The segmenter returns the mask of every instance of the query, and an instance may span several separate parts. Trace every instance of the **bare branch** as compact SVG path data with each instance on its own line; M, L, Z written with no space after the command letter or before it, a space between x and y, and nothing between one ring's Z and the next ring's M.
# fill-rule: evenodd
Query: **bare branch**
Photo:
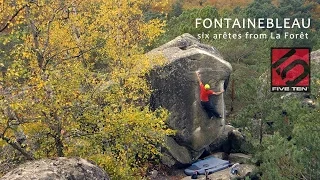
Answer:
M52 17L48 22L47 29L47 37L44 47L43 53L45 53L45 52L48 47L50 39L50 31L51 25L55 18L57 14L65 8L66 7L62 6L58 8L59 9L54 10L53 9L54 13ZM46 65L49 63L45 63L45 67ZM45 68L44 66L44 70Z
M56 53L48 58L46 61L45 66L46 68L47 65L51 60L52 59L62 53L70 50L77 49L80 47L70 47L72 48L68 48L60 51L61 52Z
M9 119L6 123L6 127L5 128L0 136L4 136L6 132L10 127L9 124Z
M48 47L50 39L50 30L51 24L55 18L56 12L48 22L47 29L47 37L43 50L43 54L45 52Z
M77 55L62 59L63 60L67 60L81 57L86 53L91 51L100 47L100 45L103 45L101 44L100 44L96 46L86 50L82 50L78 47L80 49L80 53Z
M7 142L10 145L15 149L18 151L29 160L33 160L35 159L33 155L34 154L32 154L21 147L17 142L13 141L9 138L4 136L5 135L0 134L0 138Z
M33 51L35 51L37 56L38 65L42 70L43 62L43 54L39 52L40 47L39 38L38 40L39 36L39 31L34 22L31 18L30 15L30 9L28 5L27 10L27 18L29 21L29 25L32 33L33 39L34 44Z
M101 132L93 133L82 133L84 134L74 132L70 134L65 137L73 137L71 138L80 137L93 136L94 135L101 134Z
M26 4L25 5L18 9L12 17L11 15L11 17L4 26L4 28L3 26L0 30L0 32L4 31L9 25L11 21L12 22L15 17L25 8L29 5Z

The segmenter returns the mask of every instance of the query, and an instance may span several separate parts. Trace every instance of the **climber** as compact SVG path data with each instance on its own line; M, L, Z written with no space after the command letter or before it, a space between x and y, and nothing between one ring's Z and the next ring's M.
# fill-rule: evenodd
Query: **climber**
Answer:
M218 118L222 118L222 117L215 109L212 104L209 100L209 96L212 95L219 95L225 91L223 90L220 92L215 92L211 90L208 89L210 89L210 85L208 84L203 85L202 81L200 80L200 76L198 71L196 71L196 73L200 87L200 96L201 104L204 109L207 113L210 119L212 119L214 115L215 116Z

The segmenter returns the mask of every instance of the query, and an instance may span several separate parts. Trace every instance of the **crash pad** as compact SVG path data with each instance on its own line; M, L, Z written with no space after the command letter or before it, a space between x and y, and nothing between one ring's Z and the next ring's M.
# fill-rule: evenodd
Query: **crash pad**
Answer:
M184 170L185 174L191 176L189 175L198 174L204 175L207 171L208 174L216 172L224 169L229 167L230 166L230 162L228 161L213 157L214 156L210 156L210 157L200 160L199 160L194 163L189 167Z

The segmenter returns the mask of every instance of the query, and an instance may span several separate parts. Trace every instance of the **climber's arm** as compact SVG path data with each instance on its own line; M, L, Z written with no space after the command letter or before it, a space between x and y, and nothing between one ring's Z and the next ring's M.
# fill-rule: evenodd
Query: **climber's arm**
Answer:
M200 77L200 75L198 71L196 71L197 78L200 85L202 84Z
M219 95L225 91L223 90L219 91L221 92L216 92L215 95Z
M225 91L223 90L220 92L215 92L211 90L209 90L207 91L208 95L219 95Z

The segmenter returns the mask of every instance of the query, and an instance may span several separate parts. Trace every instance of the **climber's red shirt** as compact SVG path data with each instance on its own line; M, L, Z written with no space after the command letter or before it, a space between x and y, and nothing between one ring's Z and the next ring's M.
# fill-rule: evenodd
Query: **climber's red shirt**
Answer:
M214 91L210 90L206 90L203 84L201 82L200 84L200 100L204 102L210 101L209 100L209 95L216 94Z

